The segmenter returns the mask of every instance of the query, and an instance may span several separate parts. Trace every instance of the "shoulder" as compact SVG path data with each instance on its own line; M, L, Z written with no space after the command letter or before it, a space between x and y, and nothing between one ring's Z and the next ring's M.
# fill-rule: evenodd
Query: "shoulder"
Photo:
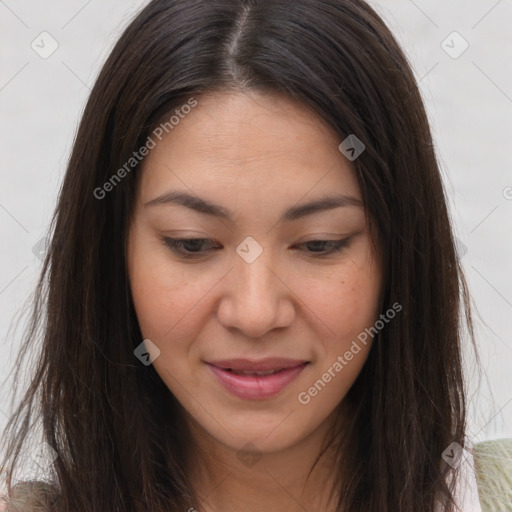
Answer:
M465 512L482 512L482 510L502 510L503 505L512 506L512 439L499 439L481 442L462 450L458 464L459 476L456 492L457 505Z
M12 488L12 492L8 495L6 494L0 495L0 512L37 512L50 512L57 501L59 497L59 490L55 485L47 482L34 480L35 481L25 481L17 483Z
M484 510L512 510L512 438L504 438L484 441L475 445L473 451L476 479L481 503Z

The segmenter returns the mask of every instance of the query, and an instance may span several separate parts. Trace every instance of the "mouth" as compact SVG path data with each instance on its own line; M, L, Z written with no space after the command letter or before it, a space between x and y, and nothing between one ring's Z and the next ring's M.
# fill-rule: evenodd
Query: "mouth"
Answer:
M290 384L304 369L310 361L293 360L281 358L273 358L259 361L252 361L239 359L205 362L209 368L223 387L232 394L243 399L263 399L275 396Z

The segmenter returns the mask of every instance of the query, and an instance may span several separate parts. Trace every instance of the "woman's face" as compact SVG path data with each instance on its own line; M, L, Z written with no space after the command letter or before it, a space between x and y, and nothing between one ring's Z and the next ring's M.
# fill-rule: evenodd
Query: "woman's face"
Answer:
M144 159L129 239L129 277L141 333L161 351L153 362L156 372L201 428L223 444L238 450L250 443L263 453L295 446L327 423L358 375L368 355L372 338L364 331L378 320L378 299L381 283L381 267L372 251L367 223L353 166L337 148L342 139L309 110L284 97L254 93L218 93L196 98L198 103L181 116ZM170 239L198 239L194 241L171 243ZM334 241L341 241L338 251Z

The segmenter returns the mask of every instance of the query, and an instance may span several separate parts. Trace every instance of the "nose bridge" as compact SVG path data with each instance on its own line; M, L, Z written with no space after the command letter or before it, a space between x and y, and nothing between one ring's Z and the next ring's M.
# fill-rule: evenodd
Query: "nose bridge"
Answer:
M240 258L236 261L234 270L235 274L235 279L239 281L236 287L239 291L242 298L246 298L251 301L258 301L262 299L266 301L272 300L271 291L275 286L275 275L271 271L273 258L272 257L272 251L268 248L264 248L252 237L246 237L235 250ZM237 296L237 301L241 298Z
M257 338L272 328L285 326L291 319L290 312L293 308L285 299L283 292L283 285L277 275L279 271L273 268L275 264L275 260L270 249L265 249L251 237L247 237L237 248L237 255L234 261L234 267L230 273L229 289L223 298L219 312L219 318L225 327L235 327L245 332L246 335Z

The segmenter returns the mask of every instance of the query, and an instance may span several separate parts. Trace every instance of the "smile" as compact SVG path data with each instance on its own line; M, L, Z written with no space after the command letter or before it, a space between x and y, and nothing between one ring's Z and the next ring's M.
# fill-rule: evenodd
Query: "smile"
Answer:
M209 368L223 387L238 398L255 400L269 398L275 396L293 381L304 369L308 362L279 359L269 359L261 362L252 362L244 360L220 361L206 363Z

